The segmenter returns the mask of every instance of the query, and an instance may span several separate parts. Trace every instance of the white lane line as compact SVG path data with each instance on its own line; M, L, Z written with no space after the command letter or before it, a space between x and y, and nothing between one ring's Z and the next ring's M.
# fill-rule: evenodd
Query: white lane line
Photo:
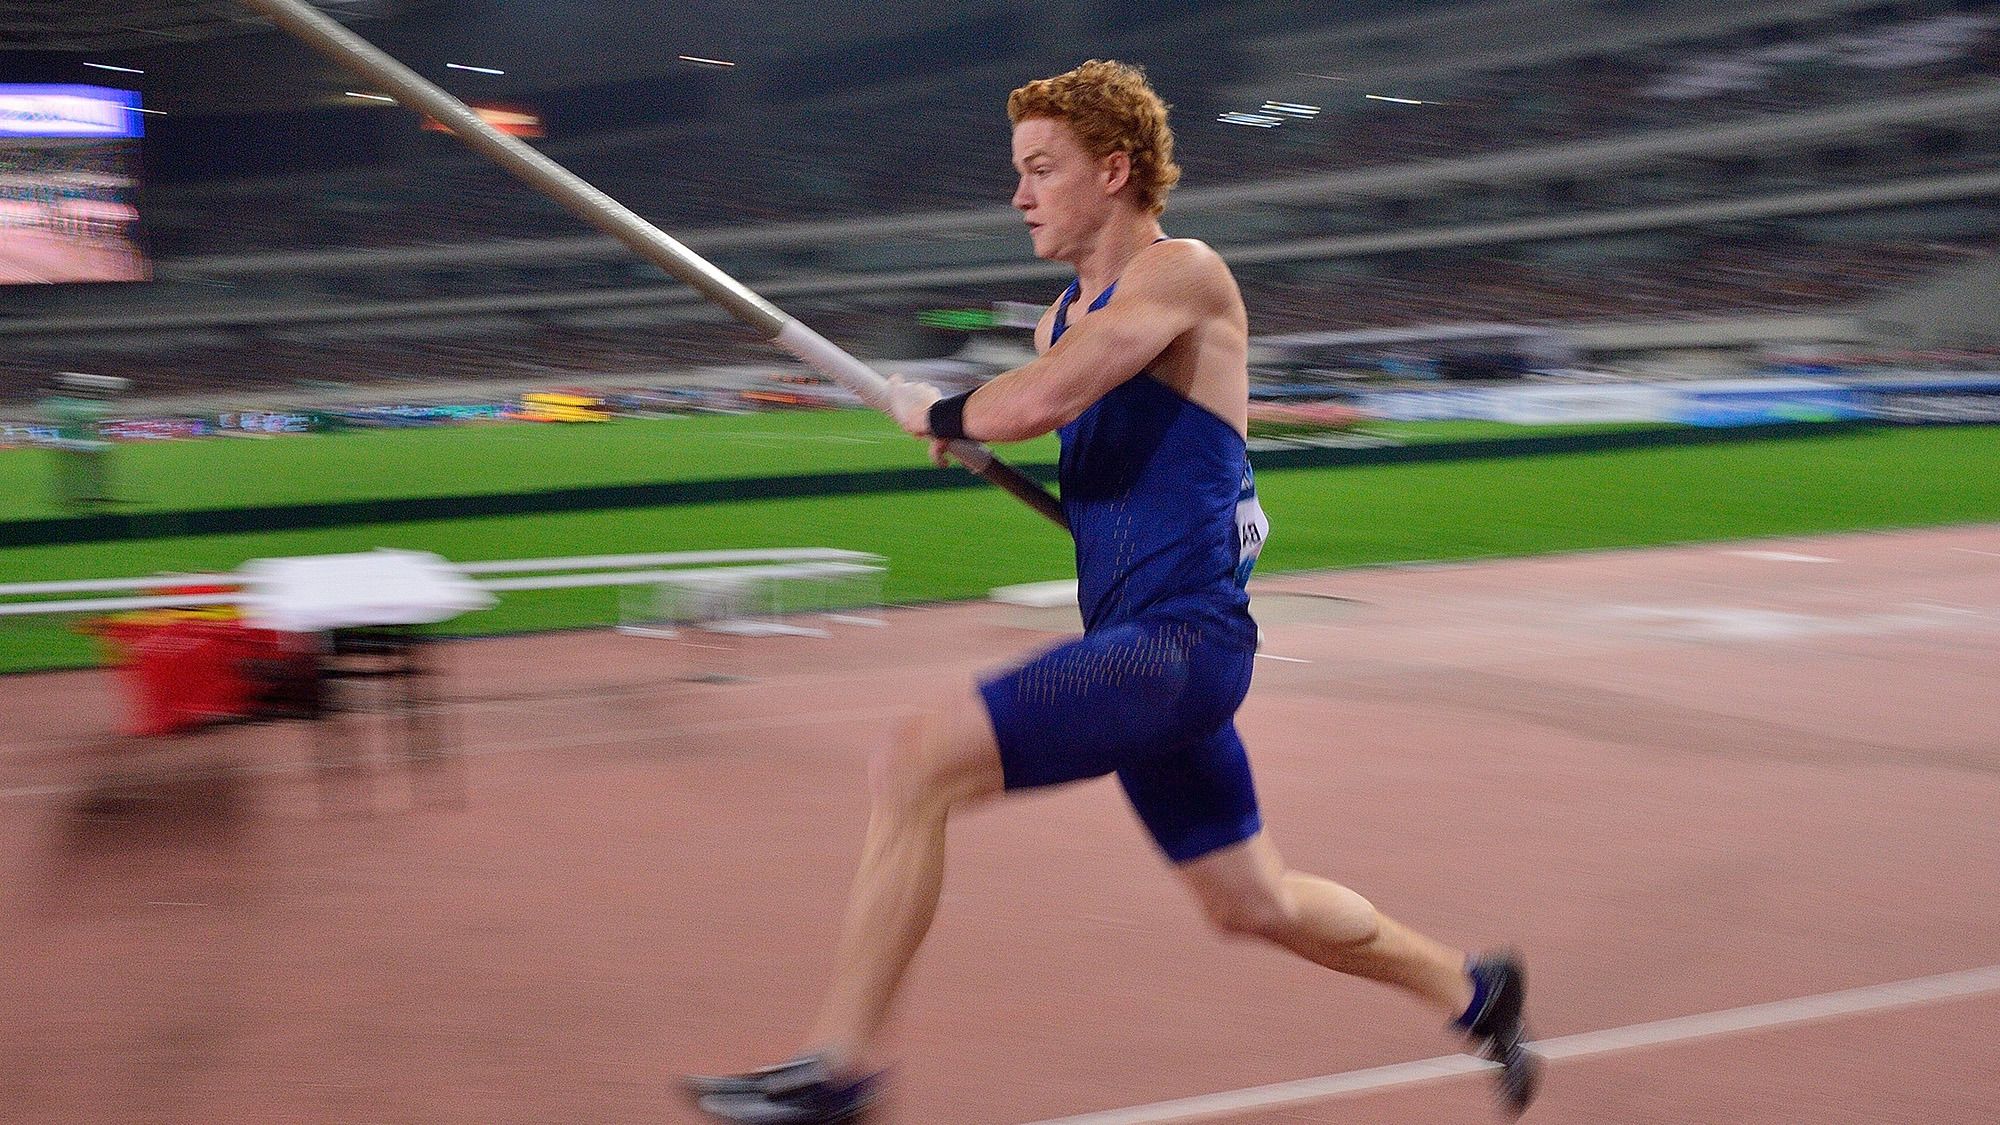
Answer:
M1724 553L1741 557L1770 561L1809 563L1830 563L1838 561L1830 557L1781 551L1765 550L1731 550Z
M1483 1070L1492 1064L1468 1055L1454 1055L1321 1077L1195 1097L1131 1108L1037 1122L1031 1125L1151 1125L1155 1123L1192 1120L1236 1114L1254 1109L1302 1102L1373 1090L1407 1085Z
M1295 658L1260 652L1254 654L1258 658L1288 662L1306 664L1312 663L1310 659Z
M1537 1049L1550 1059L1582 1057L1632 1048L1697 1039L1736 1032L1783 1026L2000 991L2000 965L1652 1022L1598 1032L1576 1034L1537 1044Z
M1765 1028L1783 1026L2000 991L2000 964L1969 970L1561 1037L1535 1043L1535 1049L1548 1059L1568 1059ZM1492 1063L1461 1054L1031 1123L1035 1125L1145 1125L1226 1116L1264 1108L1413 1085L1492 1068Z
M1982 550L1978 549L1953 546L1948 549L1961 552L1991 557L2000 557L2000 552Z

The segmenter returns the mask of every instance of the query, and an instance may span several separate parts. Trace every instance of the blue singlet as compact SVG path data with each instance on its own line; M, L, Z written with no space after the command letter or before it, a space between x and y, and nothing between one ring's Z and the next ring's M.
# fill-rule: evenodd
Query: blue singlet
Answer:
M1248 688L1257 635L1244 585L1269 528L1257 503L1243 438L1230 424L1142 371L1101 398L1061 430L1061 499L1073 534L1085 635L980 685L998 738L1008 788L1050 785L1115 772L1162 852L1182 863L1247 838L1261 827L1247 760L1232 719ZM1064 334L1079 285L1074 282L1060 299L1051 344ZM1115 282L1089 306L1094 313L1113 298Z

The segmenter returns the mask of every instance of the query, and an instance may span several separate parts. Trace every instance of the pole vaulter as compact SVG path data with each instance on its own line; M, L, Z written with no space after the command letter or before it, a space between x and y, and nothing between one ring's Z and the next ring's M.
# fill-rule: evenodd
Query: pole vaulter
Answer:
M501 132L460 101L303 0L241 0L247 6L345 68L369 80L405 106L428 115L468 145L526 183L688 285L775 344L854 393L871 408L890 414L891 386L879 374L597 188L518 139ZM1059 526L1068 526L1058 500L1032 479L1000 461L981 444L963 439L949 442L948 451L970 471L1010 493Z

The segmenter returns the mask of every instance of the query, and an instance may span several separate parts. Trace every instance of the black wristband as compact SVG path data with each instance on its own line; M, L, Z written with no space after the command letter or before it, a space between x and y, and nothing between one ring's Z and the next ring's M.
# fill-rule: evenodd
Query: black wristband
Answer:
M938 399L930 407L928 413L928 428L933 437L948 440L965 438L963 415L966 403L973 391Z

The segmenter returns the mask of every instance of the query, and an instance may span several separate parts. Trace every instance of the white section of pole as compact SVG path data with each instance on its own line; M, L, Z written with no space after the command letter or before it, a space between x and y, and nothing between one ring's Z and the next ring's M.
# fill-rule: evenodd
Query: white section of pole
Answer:
M597 188L518 139L496 129L466 105L303 0L241 0L246 5L345 68L361 76L405 106L432 117L476 151L687 284L765 337L836 381L879 410L887 410L887 385L880 375ZM998 460L977 442L956 441L950 451L971 471L1013 494L1060 526L1067 526L1059 502L1034 481Z

